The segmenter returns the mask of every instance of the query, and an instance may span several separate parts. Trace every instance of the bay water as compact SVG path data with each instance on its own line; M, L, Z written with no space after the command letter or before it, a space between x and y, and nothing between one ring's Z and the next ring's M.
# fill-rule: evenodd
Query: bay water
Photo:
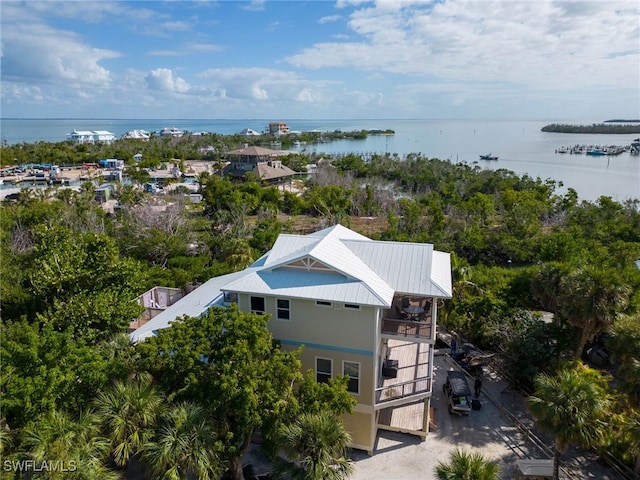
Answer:
M576 189L581 200L593 201L602 196L608 196L617 201L640 198L640 156L631 155L628 151L616 156L593 156L555 153L560 147L578 145L629 145L640 134L620 135L542 133L541 128L552 121L537 120L444 120L440 119L314 120L307 119L285 120L292 131L319 131L323 132L365 130L394 130L394 135L369 136L366 140L340 140L317 144L293 147L295 151L330 155L354 153L368 156L374 154L397 154L400 160L410 153L419 153L427 157L476 165L483 169L504 169L535 178L556 180L563 183L556 191L562 195L569 188ZM209 132L223 134L235 134L248 127L261 133L269 121L262 119L16 119L0 119L0 136L3 142L10 144L41 141L54 142L64 141L71 130L107 130L119 137L126 132L136 129L159 132L163 127L173 127L191 132ZM497 161L481 160L479 156L491 153L499 157ZM590 124L598 121L573 121L553 121L553 123Z

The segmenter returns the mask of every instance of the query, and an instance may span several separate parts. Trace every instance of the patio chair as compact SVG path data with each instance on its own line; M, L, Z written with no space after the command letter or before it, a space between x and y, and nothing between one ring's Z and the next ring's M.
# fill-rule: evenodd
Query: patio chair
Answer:
M407 316L406 312L402 311L400 307L397 305L395 305L395 312L397 316L397 318L402 319L406 319L407 317Z
M410 302L409 298L405 297L403 298L402 299L402 307L403 309L408 307L410 306Z

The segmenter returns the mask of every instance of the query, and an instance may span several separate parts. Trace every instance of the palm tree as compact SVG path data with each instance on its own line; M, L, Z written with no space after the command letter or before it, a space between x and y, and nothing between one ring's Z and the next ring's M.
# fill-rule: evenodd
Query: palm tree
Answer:
M4 419L0 419L0 457L7 458L8 454L11 450L13 445L13 433Z
M560 288L563 293L558 300L558 308L562 315L575 327L580 330L580 337L576 350L575 359L580 358L586 344L598 334L610 327L616 318L628 304L630 293L629 288L622 282L618 280L616 272L592 266L588 266L577 270L564 277L560 284Z
M342 421L330 412L325 411L318 413L303 413L291 424L282 427L277 438L287 459L282 459L275 463L275 470L277 474L293 480L340 480L349 476L353 471L353 464L347 457L347 448L351 441L351 437L346 430Z
M456 449L451 453L449 463L440 462L436 467L436 475L439 480L499 480L500 466L494 461L487 460L481 453L469 453L460 449Z
M571 444L583 447L593 447L601 437L604 418L610 402L606 382L598 372L581 364L561 370L554 376L543 374L537 376L534 381L535 390L533 395L527 398L527 405L538 425L555 437L553 480L558 480L560 455Z
M31 458L35 461L38 468L42 469L42 473L36 473L32 478L62 479L105 480L118 479L119 475L106 467L105 462L109 454L109 441L100 435L100 426L97 416L92 412L82 412L76 422L64 412L54 410L41 418L22 432L22 438ZM51 464L46 469L42 468L45 461L50 463L55 460L55 465Z
M158 432L154 441L149 443L144 447L143 458L157 477L166 480L179 480L195 478L206 480L217 478L222 472L222 465L217 455L214 431L202 408L194 404L185 402L175 406L165 415L164 424Z
M144 445L152 439L157 419L164 405L164 398L152 383L151 375L147 374L143 374L129 382L116 381L110 389L99 393L95 401L98 414L104 429L109 435L112 449L111 453L116 464L121 467L128 467L131 459L138 458Z

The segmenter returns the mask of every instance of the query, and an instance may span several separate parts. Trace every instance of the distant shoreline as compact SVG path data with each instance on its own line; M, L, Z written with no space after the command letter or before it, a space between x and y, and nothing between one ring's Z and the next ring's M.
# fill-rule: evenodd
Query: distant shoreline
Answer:
M640 133L640 124L636 125L632 124L612 124L600 123L602 124L582 125L558 124L549 124L542 127L541 131L545 132L558 133L594 134L636 134Z

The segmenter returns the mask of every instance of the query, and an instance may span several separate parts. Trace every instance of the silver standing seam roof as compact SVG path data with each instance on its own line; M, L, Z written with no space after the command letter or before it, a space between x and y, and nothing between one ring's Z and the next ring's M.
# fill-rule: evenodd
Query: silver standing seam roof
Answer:
M157 330L168 327L178 317L200 315L212 305L222 305L223 291L290 298L301 298L390 308L395 294L401 294L448 298L452 297L450 254L433 250L433 245L416 243L375 241L338 224L308 235L280 235L269 252L244 271L213 278L168 308L131 334L130 338L134 343L155 334Z

